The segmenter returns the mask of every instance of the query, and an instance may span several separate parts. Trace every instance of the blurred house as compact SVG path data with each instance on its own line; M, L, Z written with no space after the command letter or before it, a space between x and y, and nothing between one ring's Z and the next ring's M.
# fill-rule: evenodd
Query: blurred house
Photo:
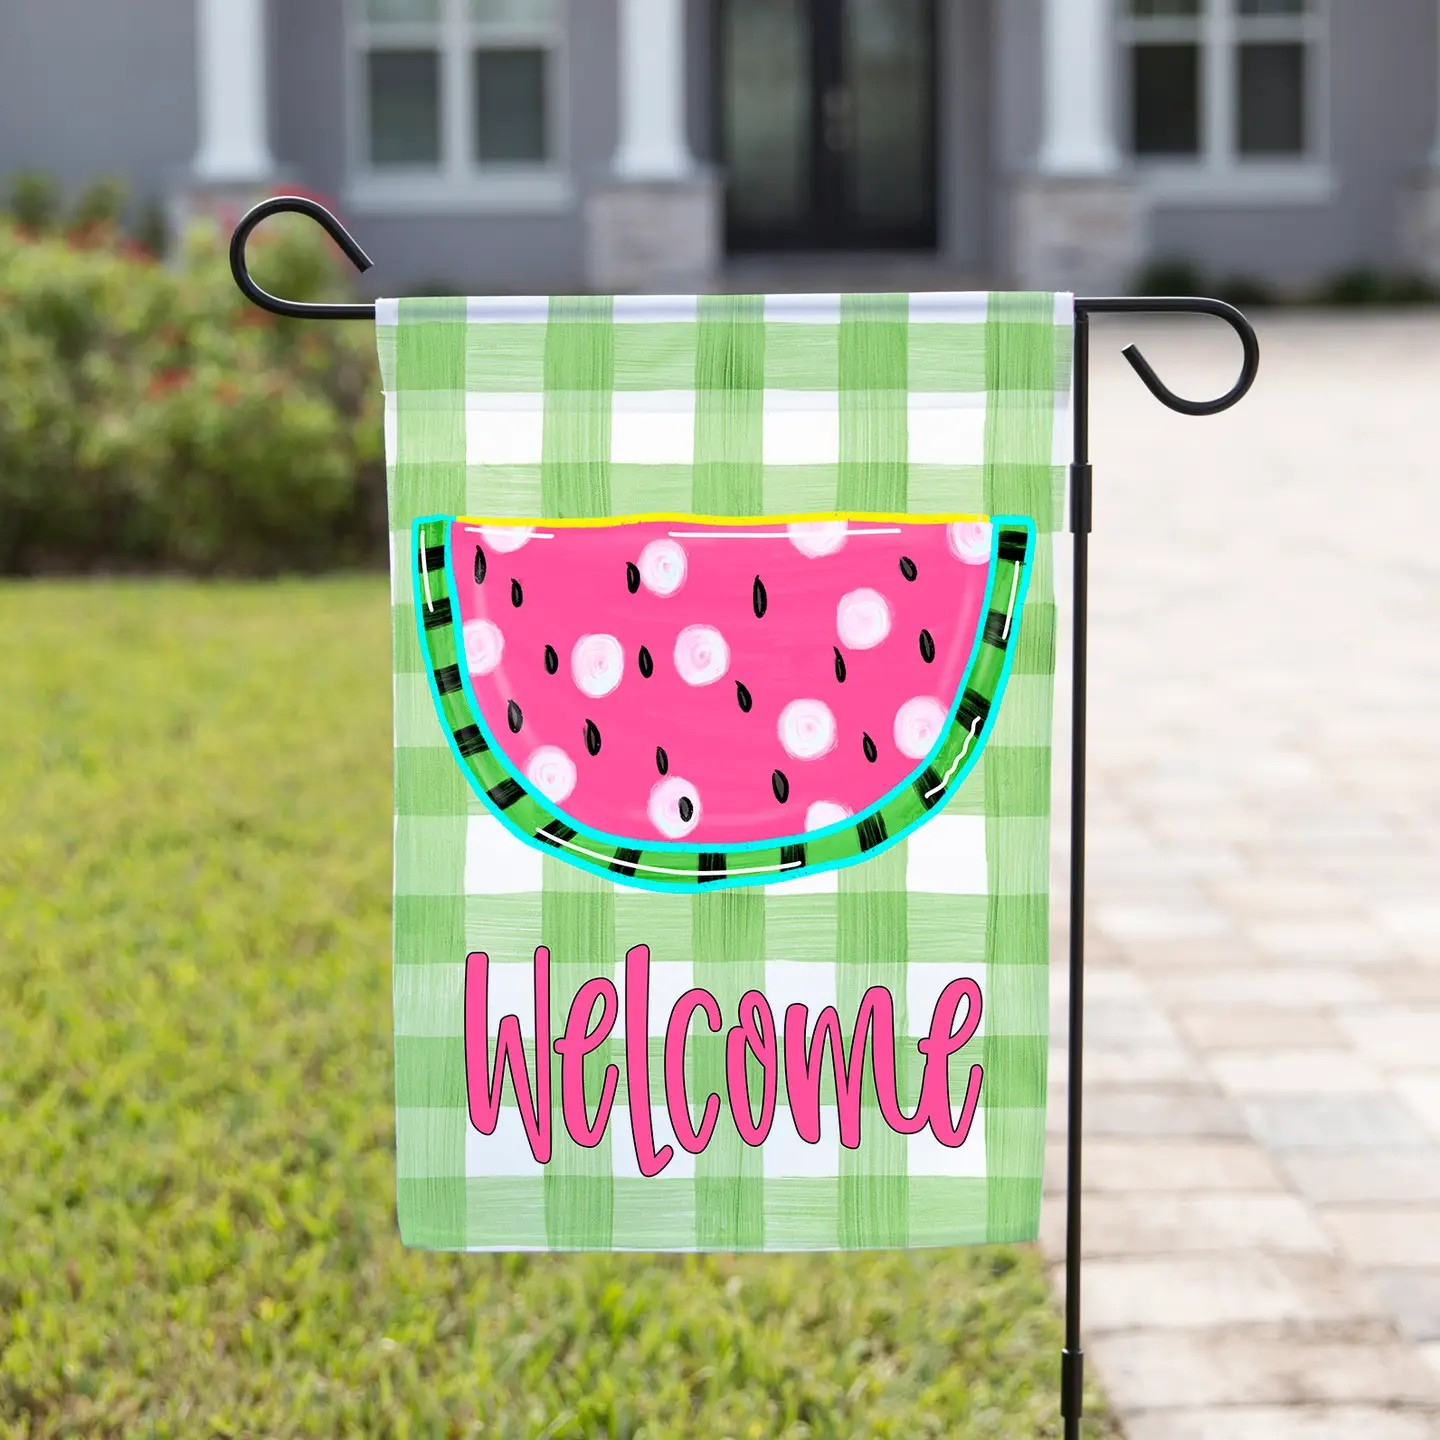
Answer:
M125 173L140 196L233 203L280 184L330 196L378 262L376 283L391 291L429 283L474 290L657 289L721 285L784 264L798 289L839 267L903 270L916 283L1001 282L1091 290L1123 287L1154 257L1189 257L1209 272L1298 284L1349 266L1440 270L1440 8L1434 0L6 0L0 8L0 171L41 167L74 184L101 170Z

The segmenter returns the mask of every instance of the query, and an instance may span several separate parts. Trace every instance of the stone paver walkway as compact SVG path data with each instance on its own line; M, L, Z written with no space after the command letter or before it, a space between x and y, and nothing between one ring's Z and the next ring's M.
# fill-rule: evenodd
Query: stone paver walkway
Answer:
M1089 968L1088 972L1085 1329L1089 1359L1134 1440L1413 1440L1440 1435L1440 318L1346 319L1261 316L1262 378L1243 406L1215 420L1185 420L1153 403L1118 357L1132 337L1181 393L1218 393L1233 376L1237 353L1220 326L1095 324ZM1063 1251L1064 950L1057 947L1047 1257Z

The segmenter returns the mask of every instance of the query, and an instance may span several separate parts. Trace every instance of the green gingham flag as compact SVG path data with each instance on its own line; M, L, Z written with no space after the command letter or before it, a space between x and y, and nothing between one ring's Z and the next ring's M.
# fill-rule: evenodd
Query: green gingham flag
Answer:
M440 1250L796 1250L933 1246L1034 1239L1040 1209L1048 1012L1049 790L1055 621L1052 534L1060 524L1068 458L1072 305L1068 294L937 294L383 300L376 307L385 403L395 669L395 1015L398 1214L405 1243ZM1008 677L964 781L905 837L845 866L780 882L664 891L576 866L563 850L524 844L477 787L454 673L464 645L445 634L455 573L443 568L444 517L473 523L649 516L1022 517L1037 536L1006 662ZM961 1048L943 1059L952 1119L978 1075L978 1097L962 1144L943 1143L931 1127L907 1134L886 1122L873 1057L861 1052L859 1143L840 1143L834 1049L821 1067L819 1138L803 1138L789 1119L784 1043L770 1056L779 1081L773 1124L762 1144L744 1136L727 1097L727 1036L752 991L769 998L778 1032L788 1003L835 1008L848 1047L865 997L883 986L895 1000L895 1080L904 1113L915 1113L936 1000L958 976L973 982L978 1016ZM574 1080L555 1045L545 1045L536 989L537 951L548 953L550 1042L566 1033L572 999L599 976L618 995L618 1022L578 1059L585 1081L582 1116L602 1111L607 1066L619 1079L603 1132L581 1139L566 1126L563 1093ZM638 1037L624 1035L626 954L647 945L652 1004L644 1050L653 1146L673 1152L658 1173L639 1162L635 1096L627 1087ZM693 1016L684 1043L680 1102L698 1126L710 1096L721 1097L704 1146L678 1145L667 1086L667 1011L686 991L708 992L724 1018L719 1032ZM533 1139L542 1054L550 1076L543 1164ZM763 1066L753 1043L740 1063L761 1095ZM513 1050L500 1043L504 1017L513 1017ZM476 954L486 1006L476 1011Z

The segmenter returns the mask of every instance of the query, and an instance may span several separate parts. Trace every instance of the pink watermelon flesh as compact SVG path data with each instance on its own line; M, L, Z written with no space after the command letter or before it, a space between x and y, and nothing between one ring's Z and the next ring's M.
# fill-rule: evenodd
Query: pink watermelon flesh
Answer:
M451 550L469 680L494 748L559 812L586 827L642 842L683 842L687 848L771 841L833 824L870 808L914 773L940 740L975 647L991 558L990 524L853 520L804 524L666 521L530 528L453 522Z

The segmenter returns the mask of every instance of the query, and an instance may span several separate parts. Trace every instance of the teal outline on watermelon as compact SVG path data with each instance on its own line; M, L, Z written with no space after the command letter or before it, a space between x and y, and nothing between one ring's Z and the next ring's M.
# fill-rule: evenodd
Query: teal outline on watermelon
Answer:
M942 808L973 770L993 729L1013 665L1035 551L1037 529L1029 517L991 516L993 539L981 620L967 667L950 706L942 738L912 774L860 813L839 823L792 837L718 844L708 849L678 841L636 841L580 824L546 800L508 760L475 697L458 636L451 532L456 516L435 515L417 518L412 525L411 565L418 639L429 691L449 749L485 808L524 844L602 878L640 889L670 893L777 883L848 866L882 853ZM1017 572L1009 625L1002 642L987 634L997 613L989 607L1003 566L1013 566ZM974 690L970 683L983 659L992 651L1001 655L993 684ZM999 556L1003 541L1018 531L1024 536L1024 554L1019 560ZM961 724L961 709L974 707L973 696L985 706L981 727ZM727 865L728 856L758 856L769 852L770 862L738 869ZM959 749L947 779L933 767L951 749ZM422 566L422 552L443 551L443 564ZM693 861L691 867L649 864L649 857ZM531 819L534 810L543 823L527 828L516 821L516 811ZM481 771L487 756L497 773L489 784ZM899 808L903 822L892 832L890 807ZM636 872L644 870L667 878L647 878ZM593 849L582 849L574 843L578 837Z

